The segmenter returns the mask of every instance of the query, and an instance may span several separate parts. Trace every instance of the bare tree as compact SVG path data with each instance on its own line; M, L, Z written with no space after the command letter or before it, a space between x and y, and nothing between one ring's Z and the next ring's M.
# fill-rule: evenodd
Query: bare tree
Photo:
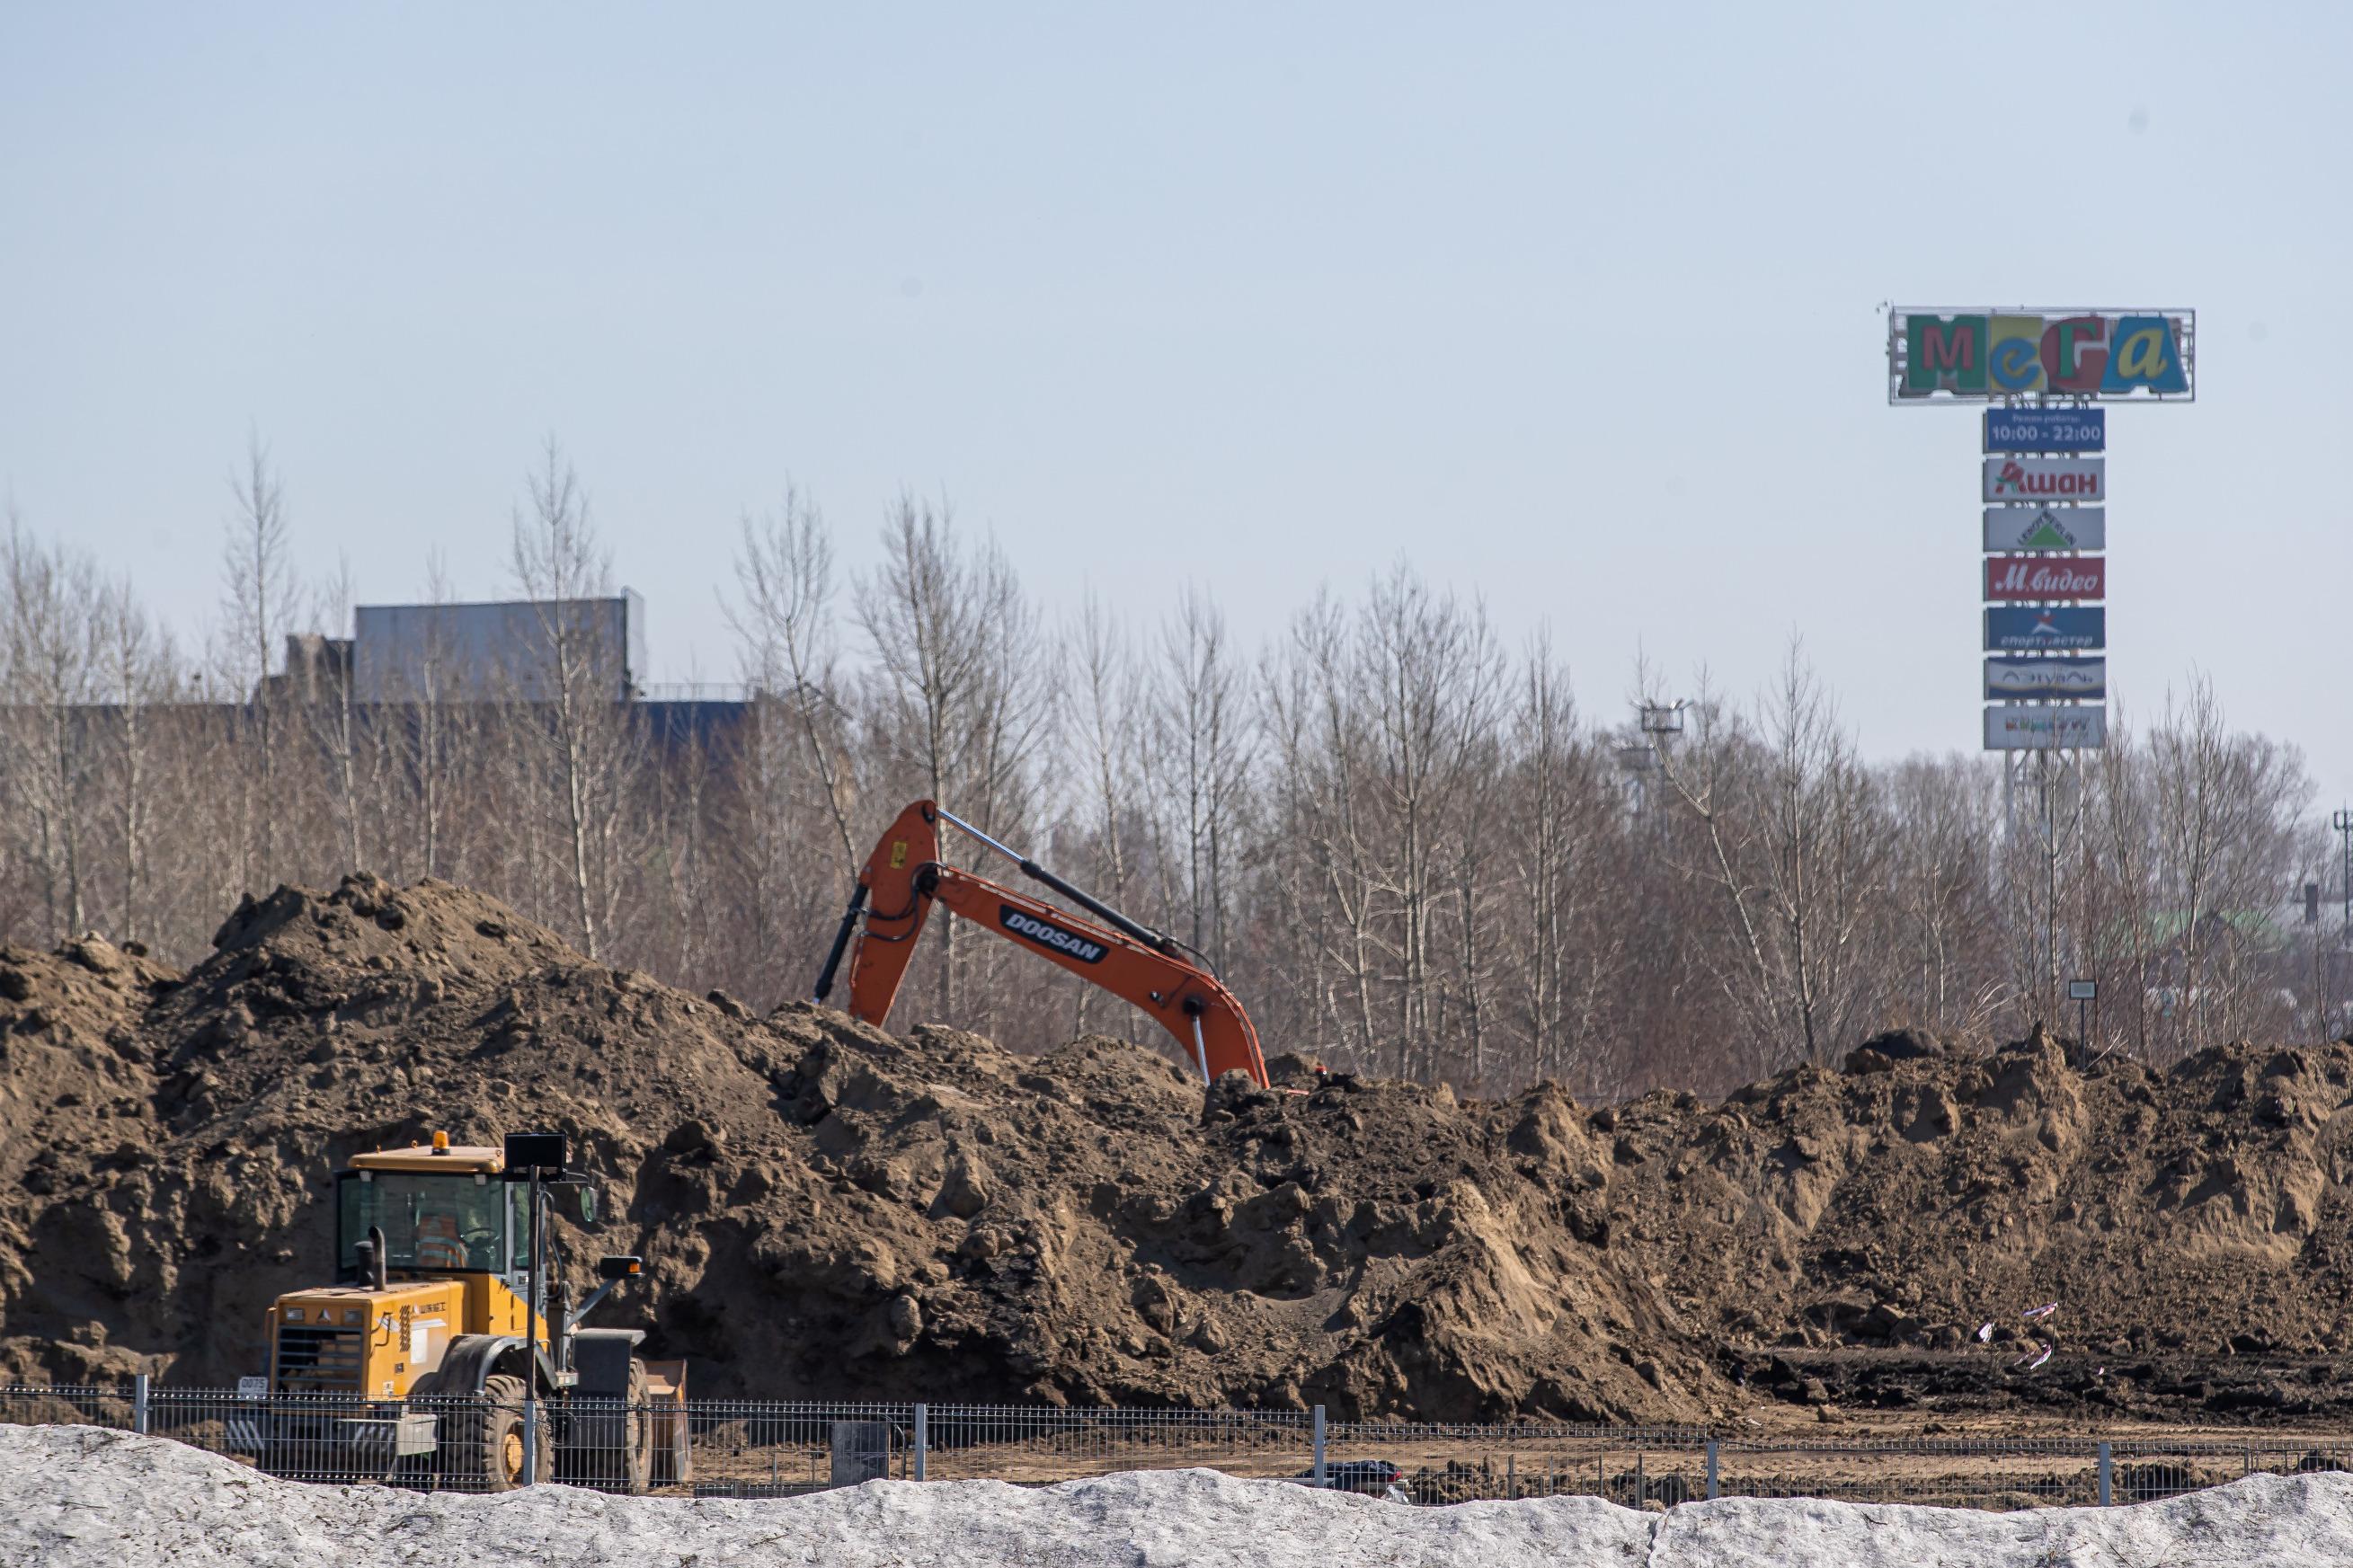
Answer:
M11 502L5 568L5 688L12 697L0 759L14 803L30 823L48 930L52 937L84 929L89 913L88 812L96 759L91 732L102 630L96 569L87 558L60 550L44 550L26 531Z
M1697 707L1701 733L1694 748L1664 748L1662 772L1702 830L1706 857L1698 873L1712 881L1725 900L1734 939L1719 981L1746 1018L1760 1070L1785 1040L1809 1060L1825 1060L1856 1019L1873 975L1860 961L1859 943L1876 901L1885 837L1871 784L1818 680L1793 639L1776 687L1761 703L1761 732L1753 739L1704 700Z
M842 754L844 710L839 694L837 643L831 616L833 557L829 533L816 505L789 485L781 510L756 521L748 513L743 518L735 572L742 603L722 608L738 637L744 673L761 700L776 704L797 733L821 789L826 809L842 853L844 874L855 877L859 858L849 819L851 802L849 770Z
M158 810L154 800L153 711L173 690L174 657L168 638L158 632L135 597L127 575L105 585L100 595L98 652L100 664L100 687L110 706L115 740L114 795L120 886L120 935L126 943L150 935L148 906L153 825Z
M856 611L877 666L875 736L924 795L1009 832L1020 825L1027 803L1027 770L1050 713L1056 658L1012 568L992 541L961 551L947 510L902 496L888 515L882 532L884 562L855 584ZM943 1016L955 1016L961 962L953 922L943 924L939 994Z
M1624 922L1595 920L1594 913L1609 898L1627 899L1633 890L1609 883L1600 850L1610 831L1607 788L1597 775L1593 745L1580 731L1567 674L1555 660L1548 633L1539 633L1525 656L1514 727L1520 743L1514 769L1519 778L1504 798L1515 815L1504 880L1521 917L1520 941L1504 944L1530 1069L1539 1077L1583 1078L1605 1014L1607 995L1618 979L1629 932Z
M1153 688L1151 771L1156 775L1175 841L1162 864L1176 873L1177 886L1168 902L1190 946L1221 964L1228 959L1228 863L1253 745L1237 670L1229 650L1224 618L1206 591L1188 584L1161 630L1160 665Z
M253 733L234 750L247 766L239 772L247 831L240 847L239 883L248 888L278 873L279 822L283 805L278 790L279 700L268 679L276 647L295 618L300 588L291 566L288 521L281 483L257 431L250 434L243 465L227 481L236 507L226 529L223 556L225 637L221 672L248 704L240 720Z
M1128 905L1134 857L1130 849L1131 820L1146 810L1140 784L1145 701L1140 670L1125 632L1097 595L1090 590L1082 599L1077 624L1068 640L1072 655L1071 679L1061 688L1061 718L1071 776L1086 780L1083 808L1072 801L1065 808L1077 833L1092 848L1087 877L1115 908ZM1087 1031L1090 1015L1101 1000L1094 986L1074 987L1072 1026L1076 1034Z
M1888 973L1884 984L1899 1022L1920 1026L1951 1028L1970 1036L1984 1034L2010 994L1991 951L2005 917L1988 879L2001 827L1992 771L1972 758L1910 757L1883 772L1890 820L1888 937L1894 939L1877 956Z
M337 663L328 634L308 638L307 668L295 670L290 651L287 674L290 699L306 719L311 742L327 760L332 771L341 866L346 870L358 871L368 864L363 847L364 788L363 752L368 739L363 729L353 674L346 660ZM331 626L351 626L353 593L348 556L339 557L337 575L327 584L327 619Z
M2231 732L2209 679L2200 673L2178 708L2169 697L2165 715L2150 734L2157 834L2169 873L2180 1032L2189 1041L2246 1033L2268 1009L2250 1010L2256 970L2253 944L2267 942L2270 915L2307 852L2294 826L2310 805L2311 788L2299 757L2263 739Z
M610 554L600 543L573 466L552 436L544 444L541 462L527 478L526 503L512 515L512 573L533 607L538 641L527 659L531 732L542 739L554 762L549 783L559 811L567 892L585 952L598 957L618 893L616 862L635 740L623 708L626 649L590 601L610 596Z

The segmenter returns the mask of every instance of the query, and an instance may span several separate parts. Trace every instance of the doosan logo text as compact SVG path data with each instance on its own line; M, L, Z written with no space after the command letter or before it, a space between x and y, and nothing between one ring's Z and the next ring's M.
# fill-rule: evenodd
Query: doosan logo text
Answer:
M1103 944L1028 914L1013 907L1000 904L1000 925L1016 934L1087 963L1099 963L1108 951Z
M1997 557L1987 562L1986 597L1995 600L2089 599L2105 597L2105 558L2059 558Z

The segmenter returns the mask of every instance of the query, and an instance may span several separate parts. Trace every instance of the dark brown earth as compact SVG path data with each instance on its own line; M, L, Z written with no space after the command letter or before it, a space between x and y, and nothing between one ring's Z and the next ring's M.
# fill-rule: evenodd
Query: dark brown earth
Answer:
M2216 1047L2161 1073L2115 1058L2085 1066L2047 1037L1981 1055L1892 1036L1835 1072L1799 1068L1714 1103L1670 1092L1597 1109L1546 1086L1503 1102L1460 1101L1446 1089L1287 1072L1300 1095L1222 1085L1209 1099L1158 1052L1097 1037L1033 1058L942 1027L897 1037L803 1005L765 1018L593 963L489 899L437 882L403 889L361 877L325 895L290 888L230 917L210 958L183 975L90 937L50 953L0 949L0 1377L109 1381L137 1370L210 1384L260 1369L262 1308L280 1291L327 1277L331 1172L351 1153L447 1130L460 1142L543 1126L567 1131L605 1188L609 1221L574 1252L643 1251L651 1275L599 1318L649 1328L654 1352L691 1358L693 1393L1209 1405L1327 1404L1336 1415L1727 1421L1891 1412L2280 1421L2346 1415L2337 1355L2347 1348L2353 1047ZM2017 1366L2047 1334L2059 1349L2038 1371Z

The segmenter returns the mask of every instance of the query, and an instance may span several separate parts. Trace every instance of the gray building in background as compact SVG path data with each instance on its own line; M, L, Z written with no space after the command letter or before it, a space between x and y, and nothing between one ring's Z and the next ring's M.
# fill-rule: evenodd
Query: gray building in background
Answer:
M364 703L413 702L432 685L448 700L548 701L555 698L554 658L559 632L611 700L628 701L640 692L647 670L644 600L626 587L614 597L540 603L511 602L360 606L355 609L350 663L354 699Z

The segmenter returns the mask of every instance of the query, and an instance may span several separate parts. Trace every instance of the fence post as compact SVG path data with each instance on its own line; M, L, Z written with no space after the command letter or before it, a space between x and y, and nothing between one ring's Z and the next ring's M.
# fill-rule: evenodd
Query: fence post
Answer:
M1327 1479L1326 1454L1326 1418L1325 1406L1318 1403L1313 1409L1313 1458L1312 1475L1315 1487L1321 1489L1325 1486Z
M132 1431L140 1435L147 1435L150 1430L150 1375L142 1373L134 1374L132 1392Z
M2102 1440L2097 1445L2097 1503L2103 1508L2112 1506L2112 1448L2109 1441Z
M1706 1499L1713 1500L1719 1497L1718 1440L1710 1436L1705 1442L1705 1469Z
M928 1404L918 1402L913 1406L913 1479L919 1482L927 1479Z

